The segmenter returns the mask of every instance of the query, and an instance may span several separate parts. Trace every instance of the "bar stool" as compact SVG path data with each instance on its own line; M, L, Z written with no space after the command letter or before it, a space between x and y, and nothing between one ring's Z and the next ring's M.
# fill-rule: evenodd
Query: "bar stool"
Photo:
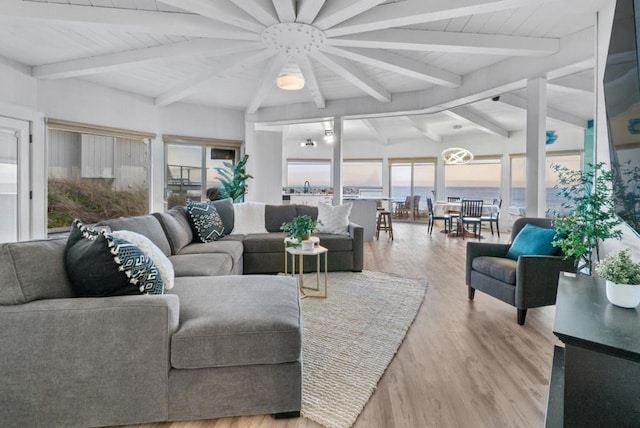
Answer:
M376 239L379 240L380 231L386 231L388 234L391 240L393 240L393 235L392 222L391 211L379 211L378 214L376 232Z

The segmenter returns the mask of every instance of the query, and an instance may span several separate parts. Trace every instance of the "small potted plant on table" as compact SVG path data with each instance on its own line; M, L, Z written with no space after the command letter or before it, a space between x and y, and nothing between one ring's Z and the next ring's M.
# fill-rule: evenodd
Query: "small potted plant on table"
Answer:
M313 219L308 215L294 217L290 222L284 222L281 226L281 230L287 233L291 241L287 241L287 246L298 246L302 245L304 249L308 249L304 243L304 242L309 240L311 233L317 228L317 221ZM311 242L311 247L314 245Z
M600 262L596 262L595 269L596 274L606 280L606 295L609 301L615 305L626 308L633 308L640 304L640 264L633 261L626 249L614 254L608 256Z

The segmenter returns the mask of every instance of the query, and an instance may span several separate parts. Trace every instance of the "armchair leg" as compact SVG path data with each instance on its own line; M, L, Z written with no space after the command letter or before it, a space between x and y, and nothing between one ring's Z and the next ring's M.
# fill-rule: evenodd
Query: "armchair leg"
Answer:
M519 325L524 325L527 312L527 309L523 309L517 308L517 321Z
M468 286L468 298L469 300L473 300L475 295L475 289L470 286Z

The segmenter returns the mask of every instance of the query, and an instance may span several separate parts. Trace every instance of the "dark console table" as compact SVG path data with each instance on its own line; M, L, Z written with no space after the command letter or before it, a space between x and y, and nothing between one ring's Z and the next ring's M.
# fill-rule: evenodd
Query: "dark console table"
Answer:
M640 427L640 312L636 309L619 308L609 303L605 294L605 283L600 278L562 273L559 280L554 328L554 334L565 344L565 348L555 347L545 427Z

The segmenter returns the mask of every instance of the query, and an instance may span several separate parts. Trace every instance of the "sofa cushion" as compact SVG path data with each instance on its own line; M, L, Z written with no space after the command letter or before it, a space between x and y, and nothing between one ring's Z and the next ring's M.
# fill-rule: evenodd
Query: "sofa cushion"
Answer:
M157 267L146 254L129 242L112 236L105 229L101 230L84 226L76 219L73 224L67 241L65 255L65 265L71 286L76 296L81 297L101 297L123 295L150 294L163 294L163 283Z
M341 251L353 251L353 240L350 236L346 235L327 234L319 233L312 236L317 236L320 240L320 245L326 247L330 252Z
M308 215L313 219L317 219L318 217L318 207L316 206L311 206L299 204L297 204L296 207L296 216L299 216Z
M208 243L195 243L183 248L178 255L195 254L218 253L228 254L235 260L241 258L243 253L243 245L241 241L229 240L220 240Z
M209 253L205 254L181 254L168 257L173 264L176 278L188 276L211 276L228 275L233 273L234 264L231 255L224 253Z
M22 242L0 243L0 305L11 305L27 303L35 300L57 298L69 298L74 296L65 268L64 257L67 239L63 238L48 240L38 240Z
M107 225L112 230L128 230L136 232L145 236L148 238L167 256L171 254L171 247L163 229L158 219L149 213L148 215L129 217L122 217L105 221L98 224L97 226Z
M317 229L319 233L324 233L348 235L349 217L353 204L351 202L336 206L320 202L318 204L318 222Z
M180 369L191 369L262 364L276 364L298 361L301 357L301 319L299 295L296 279L284 276L260 276L251 277L233 276L206 278L177 278L173 292L180 298L180 326L171 338L171 366Z
M290 222L293 218L297 216L297 210L295 205L265 205L265 227L268 232L280 232L282 224L285 222Z
M189 200L187 201L186 210L195 236L203 243L214 241L223 236L224 230L224 226L222 220L215 207L206 202L200 202Z
M522 255L544 255L551 256L558 253L559 249L553 246L552 242L557 234L556 230L547 228L540 227L530 224L526 224L516 236L507 253L506 257L516 260Z
M176 206L165 212L161 213L153 213L153 216L157 218L161 225L164 231L171 248L171 254L176 254L184 247L190 244L193 240L193 234L187 214L184 207L180 206Z
M472 262L472 269L483 274L501 281L505 283L515 285L516 283L516 269L517 261L508 258L484 256L475 257Z
M144 236L135 232L123 230L121 231L115 231L111 232L112 236L123 239L132 243L150 257L158 269L162 278L165 290L173 288L174 280L174 271L173 266L169 259L162 252L151 240Z
M271 232L273 233L250 234L245 236L243 243L245 253L267 253L282 252L284 255L284 242L285 236L284 232Z
M246 202L234 204L234 228L231 234L266 233L265 224L265 204L257 202Z
M234 211L233 200L230 198L219 200L207 202L215 207L222 220L224 226L224 230L223 234L226 235L231 234L234 228Z

